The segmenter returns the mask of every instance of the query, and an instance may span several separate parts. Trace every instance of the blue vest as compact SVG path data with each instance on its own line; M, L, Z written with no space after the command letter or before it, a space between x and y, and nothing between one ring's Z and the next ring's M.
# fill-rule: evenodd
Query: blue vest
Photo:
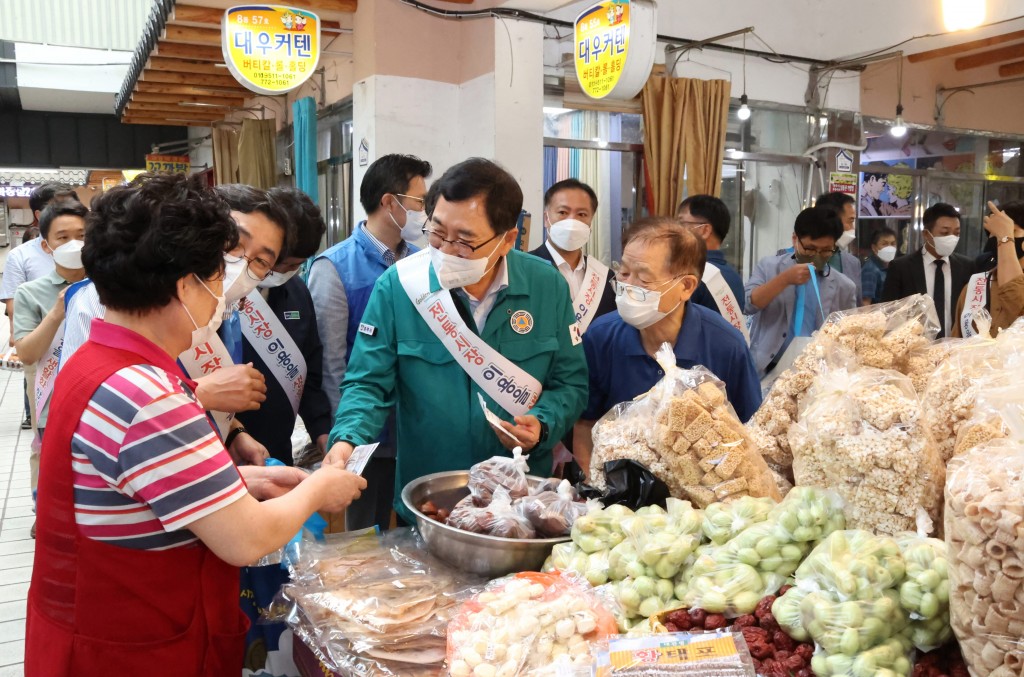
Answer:
M317 259L327 259L332 263L344 287L349 310L346 337L347 352L346 361L351 354L359 325L376 281L389 267L380 250L364 231L365 220L359 224L351 236L323 252ZM419 251L412 245L408 245L407 256Z

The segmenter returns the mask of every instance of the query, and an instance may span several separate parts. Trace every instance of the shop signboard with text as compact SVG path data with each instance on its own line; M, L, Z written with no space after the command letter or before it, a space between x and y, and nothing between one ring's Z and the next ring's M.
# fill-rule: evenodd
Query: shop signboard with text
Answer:
M575 20L574 58L576 75L583 92L592 98L628 99L635 97L645 83L653 65L656 40L656 5L650 0L603 0L584 10Z
M146 171L153 173L175 173L188 174L191 170L190 158L187 156L148 154L145 156L146 164Z
M295 89L304 83L317 68L320 52L320 19L315 13L290 7L274 5L246 5L226 9L222 22L222 52L229 70L242 85L256 93L266 95L280 95Z

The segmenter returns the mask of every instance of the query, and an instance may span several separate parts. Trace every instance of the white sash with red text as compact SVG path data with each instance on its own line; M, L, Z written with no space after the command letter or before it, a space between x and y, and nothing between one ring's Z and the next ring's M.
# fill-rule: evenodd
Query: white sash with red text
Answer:
M976 312L985 308L988 296L988 273L979 273L972 276L968 282L964 308L960 318L962 338L969 338L974 336L978 333L974 326L973 322Z
M414 306L428 326L454 358L457 364L498 404L513 416L522 416L535 405L542 391L541 383L502 355L468 328L459 313L450 290L430 291L430 265L429 250L425 249L396 263L399 280Z
M573 300L573 307L578 325L580 336L586 332L596 313L607 287L605 283L608 276L608 267L594 257L588 255L584 283Z
M750 338L741 304L735 297L729 285L719 269L711 263L707 263L705 269L702 280L713 297L722 316L737 329L741 332L749 345Z
M210 374L226 366L230 366L234 364L228 351L219 336L215 335L209 341L189 348L179 356L179 360L190 378L197 379ZM223 440L227 436L234 413L211 411L210 413Z
M242 322L242 334L256 353L259 354L288 397L294 413L298 413L307 373L307 364L298 346L257 288L239 303L239 311Z
M37 418L42 413L52 393L55 379L58 370L63 343L65 325L63 320L56 332L54 339L44 355L36 365L35 386L34 392Z

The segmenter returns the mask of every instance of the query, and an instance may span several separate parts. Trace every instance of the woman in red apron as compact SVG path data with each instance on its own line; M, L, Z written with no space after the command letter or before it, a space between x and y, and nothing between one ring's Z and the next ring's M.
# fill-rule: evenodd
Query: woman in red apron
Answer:
M234 248L239 236L226 206L200 183L181 176L145 177L94 199L83 254L85 267L107 309L105 319L94 321L90 340L57 376L41 463L35 560L28 605L25 671L29 677L144 675L155 677L240 675L247 622L238 605L239 567L283 546L315 510L337 512L358 496L366 482L354 475L331 467L315 472L282 496L261 502L251 495L194 395L194 385L180 371L174 359L186 350L203 350L212 342L223 311L223 251Z

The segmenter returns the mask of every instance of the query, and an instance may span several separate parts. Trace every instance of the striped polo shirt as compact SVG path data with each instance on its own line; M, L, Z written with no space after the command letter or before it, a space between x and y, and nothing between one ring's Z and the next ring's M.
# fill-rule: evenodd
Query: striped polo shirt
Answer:
M222 443L188 385L181 377L158 366L143 364L123 368L106 380L96 391L82 415L71 442L76 521L84 536L129 548L159 550L182 546L197 540L187 527L197 520L227 506L246 495L247 490ZM145 339L122 328L95 321L93 331L103 324L104 333L127 332L140 341Z

